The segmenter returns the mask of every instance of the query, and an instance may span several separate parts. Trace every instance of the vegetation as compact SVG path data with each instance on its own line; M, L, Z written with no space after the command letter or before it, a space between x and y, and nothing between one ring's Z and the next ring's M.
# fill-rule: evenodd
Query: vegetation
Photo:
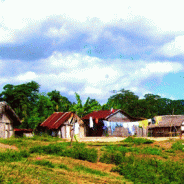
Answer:
M184 114L184 100L171 100L166 98L162 98L158 95L150 94L145 94L144 99L139 99L139 97L129 90L122 89L118 91L112 91L114 94L107 99L107 103L101 106L99 102L95 99L88 97L86 101L83 103L79 94L75 93L76 102L70 102L67 97L61 95L59 91L53 90L47 93L40 93L39 90L40 86L36 81L32 81L27 83L17 85L7 84L3 87L3 90L0 94L0 101L5 101L13 108L20 118L22 122L21 128L30 128L35 129L39 123L43 122L44 120L54 112L58 111L61 112L72 111L76 113L80 118L91 112L103 109L103 110L112 108L117 109L121 109L129 114L134 117L152 118L156 115L171 114Z
M176 142L172 144L172 149L175 150L179 150L184 151L184 143L183 145L182 141L176 141Z
M71 157L76 159L85 160L92 162L97 162L98 155L97 154L97 150L93 148L86 148L86 145L82 143L75 143L71 148L70 145L68 142L63 142L65 143L50 144L47 146L36 146L31 148L30 151L32 153L37 153L52 154L62 156L66 156Z
M92 143L78 143L74 142L71 148L69 142L60 142L63 140L51 137L45 137L45 141L42 137L36 136L32 138L22 138L0 139L0 143L5 143L19 148L19 150L8 150L0 149L0 183L124 183L128 182L141 183L184 183L184 153L180 147L184 142L183 140L177 141L171 140L168 142L151 142L147 143L147 139L142 139L134 138L133 142L131 138L126 139L126 141L112 143L110 142ZM116 171L116 175L112 173ZM137 141L139 143L133 143Z
M142 138L138 138L130 137L130 136L123 141L126 142L133 143L138 145L143 144L149 144L155 142L152 140Z
M184 177L183 179L184 171L184 167L183 163L174 162L170 161L163 161L155 159L144 159L136 158L136 157L132 155L128 157L127 156L125 160L119 166L112 169L112 171L114 171L118 172L122 175L134 182L137 183L141 182L142 183L159 183L157 184L167 183L169 184L173 182L174 183L184 183Z

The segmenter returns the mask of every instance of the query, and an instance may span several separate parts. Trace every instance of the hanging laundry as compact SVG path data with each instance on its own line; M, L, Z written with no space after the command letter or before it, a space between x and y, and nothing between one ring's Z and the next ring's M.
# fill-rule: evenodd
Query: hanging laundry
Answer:
M107 129L110 125L110 123L109 122L104 120L103 122L105 127L107 127Z
M110 122L111 128L111 133L112 135L115 130L116 126L116 122Z
M148 119L140 121L139 122L139 126L142 127L147 128L148 124Z
M75 133L73 134L79 134L79 124L77 123L75 123L74 130Z
M162 122L162 116L156 116L155 119L156 122L155 125L158 125L161 120Z
M90 128L93 128L93 120L91 116L89 120L90 124Z
M128 133L131 135L134 135L135 133L135 127L138 127L139 126L139 122L125 122L127 123L123 123L123 127L127 129L128 129Z

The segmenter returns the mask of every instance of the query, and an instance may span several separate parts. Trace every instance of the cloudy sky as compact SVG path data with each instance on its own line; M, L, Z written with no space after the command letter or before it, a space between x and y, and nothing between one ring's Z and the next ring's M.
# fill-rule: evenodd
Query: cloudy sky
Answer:
M56 0L49 1L36 0L0 0L0 92L5 84L21 84L33 80L37 82L41 85L40 92L47 92L55 89L60 91L62 95L68 97L70 101L74 101L74 93L77 92L84 101L88 96L96 99L101 103L105 103L112 94L111 90L119 90L123 88L132 91L141 98L148 93L156 94L166 98L175 99L184 99L184 27L183 20L184 14L182 1L155 1L146 1L101 0L85 1L78 0L68 1Z

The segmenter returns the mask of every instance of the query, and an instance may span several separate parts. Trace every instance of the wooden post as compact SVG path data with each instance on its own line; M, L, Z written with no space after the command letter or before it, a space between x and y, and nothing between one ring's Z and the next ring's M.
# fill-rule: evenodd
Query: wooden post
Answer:
M73 138L74 132L74 128L75 122L73 121L74 115L72 112L72 117L70 123L72 127L70 130L70 134L71 138L70 146L72 146ZM73 134L72 132L73 130ZM74 122L74 123L73 124L73 122Z

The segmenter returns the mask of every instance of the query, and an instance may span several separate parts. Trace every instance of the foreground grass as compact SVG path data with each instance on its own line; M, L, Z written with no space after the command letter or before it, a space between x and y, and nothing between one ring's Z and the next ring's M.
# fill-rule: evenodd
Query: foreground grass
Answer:
M76 163L72 158L66 158L70 164L67 165L63 164L63 160L59 159L55 156L44 158L36 159L39 157L33 157L23 161L17 162L6 163L6 165L2 163L0 165L0 174L1 178L0 183L56 183L115 183L123 183L127 181L122 177L118 177L109 172L105 172L85 166L85 161L81 161L80 163Z
M172 140L168 142L157 143L146 139L132 138L128 138L124 141L115 143L73 143L72 148L68 142L64 142L60 139L49 137L33 137L35 138L0 139L0 142L15 146L19 148L19 150L0 151L0 183L131 183L131 181L138 183L184 183L183 178L184 162L183 141L176 141Z

